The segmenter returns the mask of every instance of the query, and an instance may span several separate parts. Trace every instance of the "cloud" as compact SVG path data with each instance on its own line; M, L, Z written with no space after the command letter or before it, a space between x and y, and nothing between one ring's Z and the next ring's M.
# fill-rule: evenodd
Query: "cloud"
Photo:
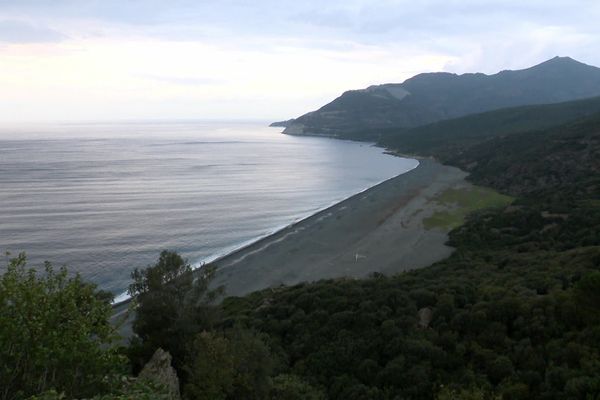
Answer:
M567 55L592 65L600 65L600 3L596 0L421 0L261 0L255 3L244 0L201 1L187 0L32 0L0 1L0 42L24 44L17 46L3 46L0 55L0 85L3 89L4 103L0 102L0 118L7 116L36 119L52 116L68 118L133 117L266 117L280 119L292 117L319 106L348 89L356 89L379 83L400 82L418 73L435 71L496 73L500 70L524 68L558 55Z
M49 28L44 26L35 25L25 21L10 19L8 20L0 20L0 42L11 43L48 43L59 42L67 39L67 36L58 31Z

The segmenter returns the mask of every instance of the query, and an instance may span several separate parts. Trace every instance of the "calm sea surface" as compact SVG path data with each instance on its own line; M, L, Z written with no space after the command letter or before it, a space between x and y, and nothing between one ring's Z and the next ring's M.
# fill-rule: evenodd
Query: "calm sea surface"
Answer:
M281 128L269 128L257 123L133 123L38 126L0 129L0 251L27 252L30 266L39 266L45 259L56 265L63 265L116 294L122 293L128 285L130 270L153 263L162 249L177 250L194 263L200 263L231 251L382 181L415 168L417 161L384 155L381 149L367 144L312 137L296 137L279 134Z

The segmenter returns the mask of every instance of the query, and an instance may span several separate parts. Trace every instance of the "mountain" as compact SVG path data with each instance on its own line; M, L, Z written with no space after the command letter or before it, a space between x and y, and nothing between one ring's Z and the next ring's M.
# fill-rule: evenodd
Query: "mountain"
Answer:
M493 75L474 73L460 75L448 73L428 73L420 74L399 84L385 84L346 92L330 103L317 110L280 124L286 126L285 134L314 134L361 139L360 131L394 128L410 128L452 118L504 108L526 105L555 103L600 96L600 68L584 64L568 57L556 57L531 68L513 71L503 71Z

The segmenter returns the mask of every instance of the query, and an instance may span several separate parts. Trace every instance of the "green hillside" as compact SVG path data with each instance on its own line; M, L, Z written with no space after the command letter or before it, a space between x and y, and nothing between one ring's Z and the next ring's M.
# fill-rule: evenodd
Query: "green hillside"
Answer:
M600 97L596 97L577 101L554 104L518 107L498 110L439 122L407 130L399 130L395 129L366 132L360 134L379 140L379 144L406 153L411 153L428 156L434 156L442 161L452 158L469 147L494 137L502 136L534 130L541 130L587 117L600 112Z

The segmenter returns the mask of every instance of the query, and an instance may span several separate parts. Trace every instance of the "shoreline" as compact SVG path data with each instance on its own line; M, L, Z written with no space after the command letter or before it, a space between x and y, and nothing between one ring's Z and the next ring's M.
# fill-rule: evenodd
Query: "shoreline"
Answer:
M393 177L385 179L344 198L335 201L304 216L298 218L290 223L276 227L262 235L256 237L235 245L233 245L220 252L210 256L203 260L196 262L191 265L194 271L201 269L204 265L216 264L223 259L227 258L245 250L250 247L258 244L274 236L287 229L291 229L295 226L302 223L307 220L335 207L339 204L379 186L389 181L409 173L420 166L421 161L415 157L400 155L384 151L384 154L388 154L394 156L409 159L417 160L417 165L410 169ZM112 305L114 308L127 303L131 300L126 291L114 297Z
M373 272L392 274L411 269L425 267L450 255L453 249L445 245L448 230L436 229L426 230L421 222L441 206L430 204L436 195L452 187L470 186L464 179L467 174L456 168L442 165L431 159L420 159L418 165L411 170L366 189L269 235L215 260L211 264L218 268L212 286L224 285L226 296L239 296L266 288L340 277L361 278Z
M341 203L370 190L376 187L410 172L419 167L420 163L418 159L407 156L401 156L384 152L384 154L413 159L417 161L416 166L402 173L390 178L381 181L363 189L351 195L335 201L304 216L300 217L288 224L277 227L270 231L253 239L250 239L238 245L231 246L230 249L216 254L193 264L191 269L195 270L200 268L205 265L214 264L226 258L244 250L283 231L294 227L317 215L335 207Z
M471 186L464 179L468 174L457 168L443 165L431 159L421 158L415 168L379 183L297 221L221 255L206 263L218 267L213 286L224 285L226 296L239 296L271 287L334 278L363 278L373 272L391 274L428 266L449 256L453 249L445 245L448 231L438 229L426 230L421 222L440 208L429 203L442 191L455 186ZM347 240L314 253L297 254L298 242L327 242L334 236L347 236ZM355 220L338 227L338 214L347 210L358 211L350 214ZM121 314L131 298L113 302L116 316ZM318 262L307 271L303 264L315 261L315 254L326 257L326 265ZM348 258L345 246L360 244L357 251ZM382 234L403 243L382 243ZM361 197L376 197L367 205L361 203ZM376 259L376 267L372 264L365 269L363 264L372 258ZM326 268L341 260L341 268ZM278 253L267 251L272 247L278 247ZM372 256L379 249L380 254ZM325 233L320 225L325 225ZM382 262L382 257L390 258ZM204 263L194 269L199 270ZM289 256L295 259L290 263ZM350 235L346 230L353 231Z

